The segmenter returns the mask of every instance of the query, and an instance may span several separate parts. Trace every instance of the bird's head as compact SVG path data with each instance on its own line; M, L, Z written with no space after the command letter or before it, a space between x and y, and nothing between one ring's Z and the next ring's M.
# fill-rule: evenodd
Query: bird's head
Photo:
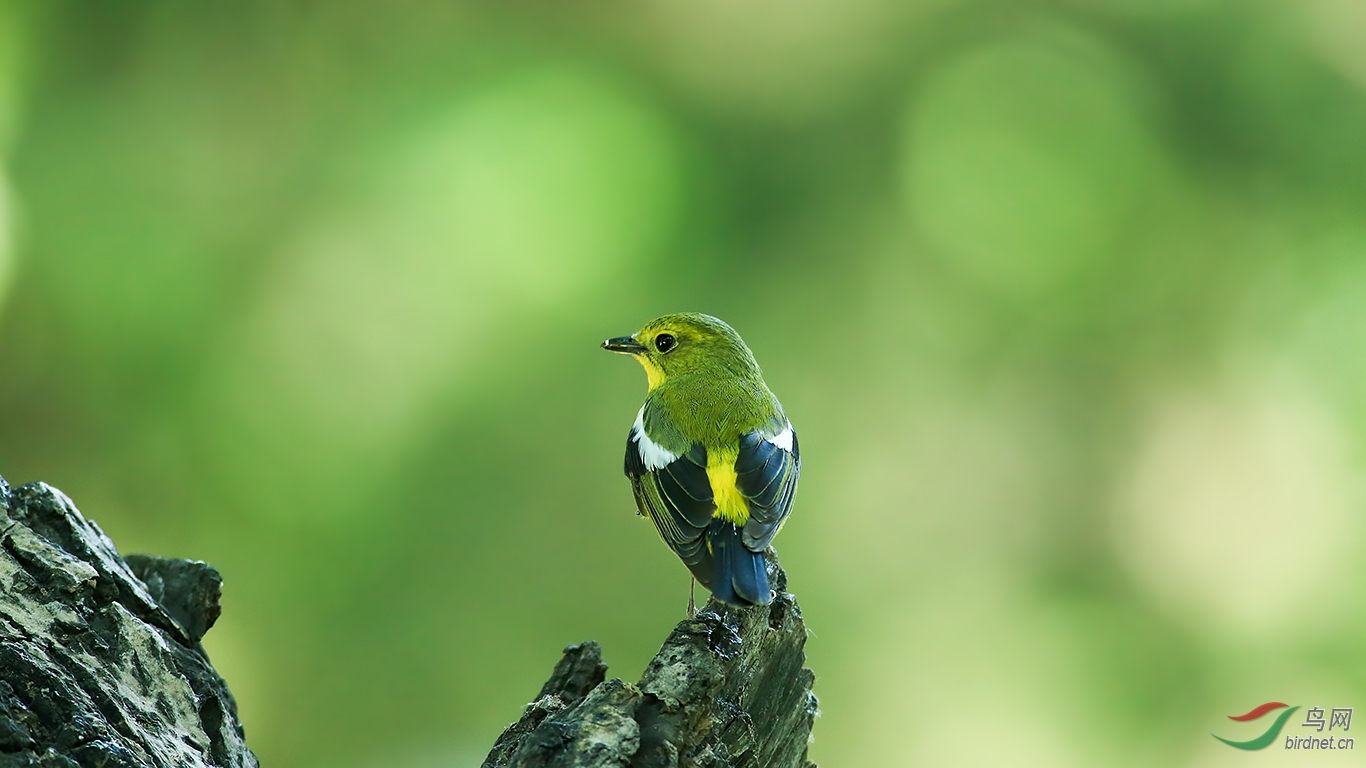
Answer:
M718 376L759 377L759 369L752 354L741 338L729 325L712 316L695 313L680 313L662 316L651 321L633 336L611 338L601 344L608 351L633 355L645 367L650 391L670 378L693 373Z

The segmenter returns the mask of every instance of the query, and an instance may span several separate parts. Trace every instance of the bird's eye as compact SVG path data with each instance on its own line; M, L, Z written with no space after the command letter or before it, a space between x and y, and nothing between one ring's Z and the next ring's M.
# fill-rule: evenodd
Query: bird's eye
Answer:
M656 349L661 353L666 353L677 345L677 341L673 335L665 333L657 335L654 341Z

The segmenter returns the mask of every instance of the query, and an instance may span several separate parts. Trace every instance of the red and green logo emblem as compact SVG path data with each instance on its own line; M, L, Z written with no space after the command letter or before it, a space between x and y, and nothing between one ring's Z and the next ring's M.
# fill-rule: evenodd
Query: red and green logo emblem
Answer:
M1236 716L1229 716L1229 719L1240 722L1244 722L1256 720L1273 711L1283 709L1273 722L1264 733L1256 738L1245 741L1234 741L1212 734L1217 739L1233 747L1243 750L1260 750L1270 745L1277 738L1289 717L1297 710L1299 706L1290 707L1286 704L1278 702L1267 702L1242 715Z

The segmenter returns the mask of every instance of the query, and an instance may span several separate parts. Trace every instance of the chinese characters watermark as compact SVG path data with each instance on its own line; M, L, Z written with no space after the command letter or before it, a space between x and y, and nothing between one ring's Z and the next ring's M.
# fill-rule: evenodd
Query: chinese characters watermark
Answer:
M1330 731L1339 726L1345 731L1349 731L1353 712L1353 708L1333 708L1329 719L1325 721L1324 717L1325 711L1322 707L1310 707L1306 713L1306 719L1301 727L1316 727L1317 731L1322 732L1326 723Z
M1326 726L1329 733L1323 738L1311 737L1286 736L1285 749L1312 749L1329 750L1354 749L1355 738L1340 736L1350 730L1353 711L1352 707L1335 707L1326 712L1322 707L1315 706L1307 709L1305 720L1300 726L1322 733ZM1331 732L1340 728L1339 735L1335 738Z

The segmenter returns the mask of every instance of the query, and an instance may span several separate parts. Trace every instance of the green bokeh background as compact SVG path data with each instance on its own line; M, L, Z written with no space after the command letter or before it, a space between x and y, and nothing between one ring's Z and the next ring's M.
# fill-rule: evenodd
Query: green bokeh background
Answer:
M634 680L685 607L686 572L633 511L619 456L645 386L639 367L595 347L667 311L702 310L729 320L749 341L801 435L806 466L794 516L777 543L813 633L806 647L823 709L810 754L825 766L1209 766L1349 763L1353 754L1239 753L1209 737L1252 738L1261 728L1224 719L1270 699L1318 707L1366 706L1366 45L1366 6L1354 0L1076 0L1053 2L639 0L632 3L0 1L0 470L13 483L44 479L64 490L126 550L208 560L225 574L224 615L204 643L237 695L249 742L268 767L472 767L540 685L565 643L597 638L615 674Z

